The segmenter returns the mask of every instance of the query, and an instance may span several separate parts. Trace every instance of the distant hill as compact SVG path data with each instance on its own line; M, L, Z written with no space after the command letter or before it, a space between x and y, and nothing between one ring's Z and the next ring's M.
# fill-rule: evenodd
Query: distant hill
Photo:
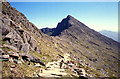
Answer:
M48 28L42 28L41 31L46 34L49 35L51 35L53 33L54 29L55 28L50 28L46 27Z
M118 32L115 32L107 30L103 30L99 31L100 33L108 37L114 39L112 40L118 41Z

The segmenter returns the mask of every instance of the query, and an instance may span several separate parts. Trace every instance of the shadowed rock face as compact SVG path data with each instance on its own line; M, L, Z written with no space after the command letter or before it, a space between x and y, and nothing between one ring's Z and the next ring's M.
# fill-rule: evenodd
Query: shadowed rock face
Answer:
M63 19L60 23L58 23L57 27L52 29L53 28L49 29L51 28L45 28L41 29L43 33L48 34L49 32L53 33L49 36L57 36L61 34L61 32L62 32L72 26L74 26L78 28L85 28L86 26L82 23L70 15L67 16L67 17Z
M60 34L63 30L67 29L72 26L72 22L69 21L74 20L74 18L72 16L68 15L67 18L63 19L60 23L59 22L57 26L54 30L52 36L56 36Z
M40 29L43 33L51 36L55 29L56 28L44 28Z

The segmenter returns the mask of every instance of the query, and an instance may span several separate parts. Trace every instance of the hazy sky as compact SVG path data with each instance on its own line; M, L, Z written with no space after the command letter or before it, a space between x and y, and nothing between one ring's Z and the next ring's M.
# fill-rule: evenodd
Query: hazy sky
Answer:
M26 15L27 18L39 28L48 27L56 27L58 22L59 22L68 15L71 15L88 26L91 28L97 30L95 31L105 30L118 31L118 3L116 2L11 2L10 4L14 7L19 11Z

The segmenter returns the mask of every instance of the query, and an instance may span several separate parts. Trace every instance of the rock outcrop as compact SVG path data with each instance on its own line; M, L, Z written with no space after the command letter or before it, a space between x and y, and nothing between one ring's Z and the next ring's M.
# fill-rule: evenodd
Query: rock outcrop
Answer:
M1 27L2 31L2 35L3 41L5 41L11 45L15 47L12 48L15 48L21 51L28 53L30 51L36 51L40 53L40 50L38 50L37 42L38 41L34 39L34 36L39 37L41 37L41 33L39 31L36 26L35 26L27 20L27 19L23 14L19 12L14 8L11 7L9 3L5 2L2 5L2 14L3 12L2 16L3 15L1 20L2 24Z

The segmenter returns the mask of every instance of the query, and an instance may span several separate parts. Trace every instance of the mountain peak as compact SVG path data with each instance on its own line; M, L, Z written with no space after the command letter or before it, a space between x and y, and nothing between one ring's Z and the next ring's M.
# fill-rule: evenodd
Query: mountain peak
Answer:
M73 17L71 15L67 15L67 17Z
M50 33L51 36L56 36L61 34L61 32L63 32L65 30L70 28L71 27L76 28L74 29L82 28L80 29L85 28L86 28L86 25L85 25L78 20L72 16L71 15L67 15L67 17L62 20L62 21L58 23L57 27L52 29L48 28L45 28L41 30L43 33ZM45 31L45 29L46 29L46 30Z
M72 16L70 15L69 15L65 18L60 22L59 22L57 26L54 30L52 34L52 36L56 36L61 34L61 32L63 32L65 30L70 28L71 27L76 29L80 28L81 29L86 28L86 25L85 25L81 22Z
M65 18L70 19L75 18L73 16L69 15Z

